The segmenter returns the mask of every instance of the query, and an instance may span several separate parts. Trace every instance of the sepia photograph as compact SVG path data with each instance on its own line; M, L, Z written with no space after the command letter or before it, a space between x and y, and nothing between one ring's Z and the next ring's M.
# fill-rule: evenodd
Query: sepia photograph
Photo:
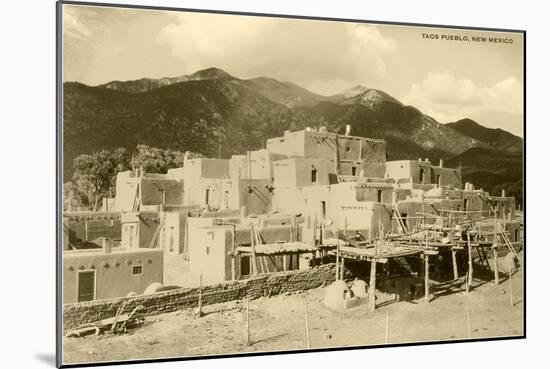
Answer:
M58 283L58 364L64 366L286 353L525 338L524 198L525 64L525 31L263 14L71 2L57 2L58 119L57 132L59 198L57 259Z

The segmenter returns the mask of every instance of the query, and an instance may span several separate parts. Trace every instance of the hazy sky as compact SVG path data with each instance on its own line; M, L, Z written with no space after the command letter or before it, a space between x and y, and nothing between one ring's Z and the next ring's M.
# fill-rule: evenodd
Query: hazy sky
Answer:
M523 40L521 34L350 23L295 20L258 17L63 5L64 80L96 85L114 80L169 77L189 74L208 67L218 67L239 78L266 76L295 83L319 94L332 95L357 85L381 89L404 103L412 105L443 123L469 117L488 127L500 127L522 137L523 97ZM468 37L468 41L443 39L443 35ZM488 42L490 37L509 39L511 43ZM485 42L474 42L473 37L486 37ZM431 34L439 39L424 38L422 34Z

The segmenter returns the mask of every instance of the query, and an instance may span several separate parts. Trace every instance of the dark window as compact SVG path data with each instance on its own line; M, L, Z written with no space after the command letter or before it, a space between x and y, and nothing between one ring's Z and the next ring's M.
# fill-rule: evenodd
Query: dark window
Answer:
M440 175L436 175L436 182L439 187L441 187L441 177Z
M420 180L418 180L422 183L424 182L425 172L423 168L421 168L420 171Z
M241 256L240 261L241 276L246 276L250 275L250 257L248 256Z
M209 255L210 248L208 245L206 248L206 255Z
M207 206L209 203L209 194L210 190L208 189L206 189L205 196L205 202Z
M352 176L356 176L357 169L356 167L352 167L351 170Z
M132 270L132 274L135 275L141 275L143 271L143 267L141 266L134 266Z
M311 174L311 181L312 183L316 183L317 181L317 171L316 169L312 169Z
M380 204L382 201L382 190L377 190L377 200Z

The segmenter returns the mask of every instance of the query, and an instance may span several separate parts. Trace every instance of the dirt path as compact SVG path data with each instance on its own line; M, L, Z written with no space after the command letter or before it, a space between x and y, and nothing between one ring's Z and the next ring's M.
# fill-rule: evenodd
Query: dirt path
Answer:
M245 310L239 301L204 307L205 315L199 319L189 310L148 317L146 325L128 334L117 336L90 336L82 338L64 338L65 363L192 356L249 352L305 349L304 296L300 294L259 299L250 302L251 346L246 343ZM466 309L469 313L472 338L522 335L523 326L522 317L522 281L521 272L512 277L514 306L510 306L509 282L506 278L497 288L490 282L474 281L478 286L468 294L457 292L436 294L429 304L421 302L383 302L383 296L377 301L379 306L374 314L368 315L365 304L343 312L332 311L323 306L324 288L308 291L309 326L312 348L385 344L386 320L388 311L390 320L389 343L397 343L457 339L468 338Z

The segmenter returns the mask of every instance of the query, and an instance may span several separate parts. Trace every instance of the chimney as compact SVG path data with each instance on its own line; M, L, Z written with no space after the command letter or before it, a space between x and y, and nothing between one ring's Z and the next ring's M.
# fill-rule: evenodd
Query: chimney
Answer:
M102 246L104 253L109 254L111 253L111 243L106 241L108 240L104 237L102 239Z
M425 162L429 163L429 159L427 158L425 158Z
M349 136L351 132L351 126L348 124L346 124L345 136Z
M439 167L443 168L444 164L444 160L441 158L439 162Z
M502 198L506 197L506 190L504 189L502 189L501 196L502 197L504 197Z

